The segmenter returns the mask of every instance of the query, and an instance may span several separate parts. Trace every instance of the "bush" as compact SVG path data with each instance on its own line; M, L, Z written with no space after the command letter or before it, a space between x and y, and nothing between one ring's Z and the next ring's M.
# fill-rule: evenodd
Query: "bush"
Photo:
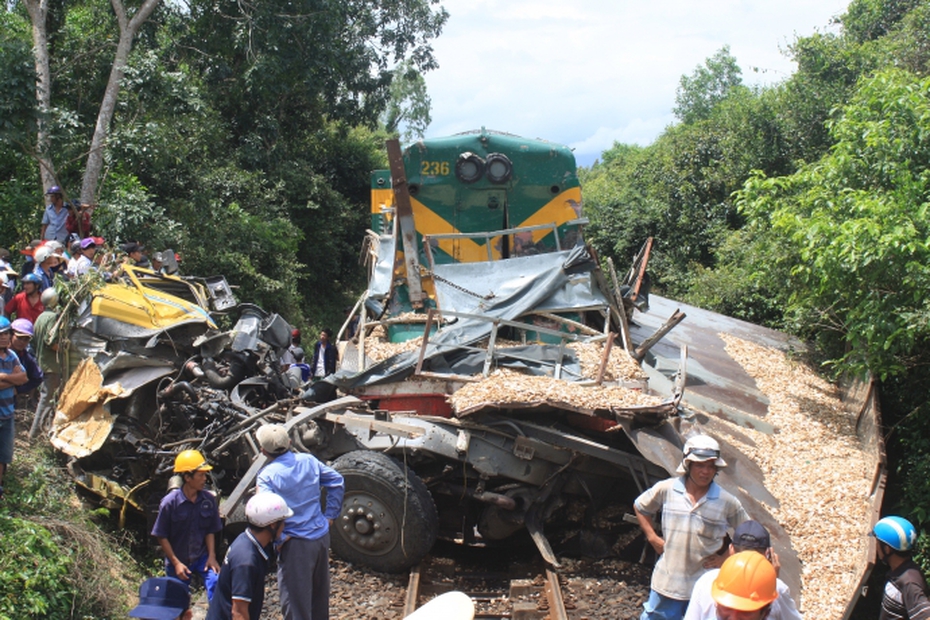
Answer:
M45 440L29 446L21 437L17 442L14 461L4 480L5 499L0 508L0 538L3 542L3 552L0 556L0 619L123 618L133 604L142 575L138 564L127 555L114 535L92 520L104 513L86 508L75 494L74 482L56 461L54 452ZM26 423L17 423L22 432L29 427Z

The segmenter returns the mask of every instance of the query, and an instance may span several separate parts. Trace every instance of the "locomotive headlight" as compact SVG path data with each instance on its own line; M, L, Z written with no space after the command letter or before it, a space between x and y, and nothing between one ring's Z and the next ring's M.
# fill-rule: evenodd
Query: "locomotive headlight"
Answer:
M512 173L512 164L507 156L499 153L493 153L488 155L486 162L487 177L490 182L498 184L505 183L510 180Z
M456 163L455 170L456 177L461 181L465 183L472 183L478 180L484 172L485 166L485 161L474 153L466 152L460 155Z

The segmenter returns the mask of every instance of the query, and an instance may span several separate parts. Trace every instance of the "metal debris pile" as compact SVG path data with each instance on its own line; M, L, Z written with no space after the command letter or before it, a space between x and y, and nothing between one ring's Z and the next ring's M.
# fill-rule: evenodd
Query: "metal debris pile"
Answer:
M756 444L739 446L765 473L766 486L780 502L780 508L769 507L773 515L789 534L803 566L803 594L801 605L806 618L840 618L848 601L843 598L853 590L856 565L866 544L870 509L868 500L873 472L856 435L855 414L847 412L842 405L836 388L802 363L788 359L784 353L721 333L727 351L754 379L770 400L768 420L780 431L772 435L742 428L737 432L747 434Z
M596 410L623 409L633 406L644 405L655 406L663 402L660 398L645 394L640 391L618 386L585 386L570 382L555 380L549 377L527 375L508 369L500 369L493 372L490 376L479 381L466 384L449 398L456 412L465 412L489 404L525 404L546 403L570 406L575 409Z

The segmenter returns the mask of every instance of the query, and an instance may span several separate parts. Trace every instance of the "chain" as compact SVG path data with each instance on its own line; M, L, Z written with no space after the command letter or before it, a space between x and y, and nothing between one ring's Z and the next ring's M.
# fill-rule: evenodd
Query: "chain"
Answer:
M493 292L486 295L481 295L469 290L446 279L433 272L429 272L429 274L433 280L441 282L459 291L482 300L489 300L495 297Z

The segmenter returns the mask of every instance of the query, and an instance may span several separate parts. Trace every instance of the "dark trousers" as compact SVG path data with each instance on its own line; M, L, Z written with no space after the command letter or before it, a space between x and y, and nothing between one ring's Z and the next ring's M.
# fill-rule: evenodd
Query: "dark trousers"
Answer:
M321 538L314 540L295 538L288 539L279 549L277 574L279 587L279 595L284 620L328 620L330 589L329 554L330 536L328 532Z

